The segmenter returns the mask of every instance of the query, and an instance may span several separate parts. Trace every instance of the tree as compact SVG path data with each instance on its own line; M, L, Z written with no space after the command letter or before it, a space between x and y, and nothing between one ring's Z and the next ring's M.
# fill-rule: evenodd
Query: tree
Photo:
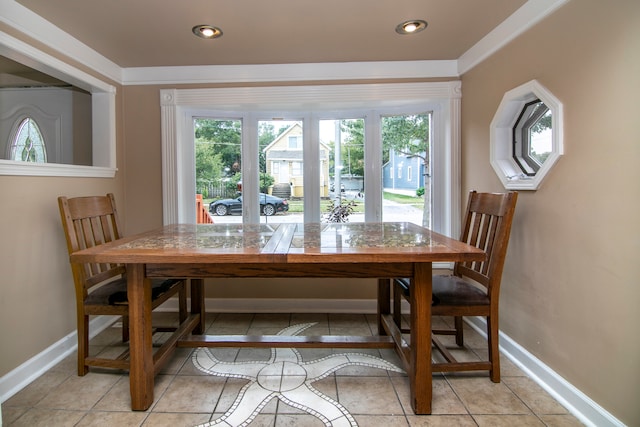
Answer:
M364 176L364 120L360 119L352 119L348 120L341 120L340 124L341 128L341 132L344 136L341 146L341 150L340 154L342 162L342 169L343 173L359 176Z
M204 195L209 198L209 189L212 184L219 182L223 175L223 165L221 155L215 153L214 145L210 143L196 140L195 148L196 192Z
M266 172L266 154L263 149L270 144L276 137L273 124L269 122L260 122L258 131L259 147L259 167L261 172Z
M241 135L241 122L237 120L220 120L202 118L194 120L195 143L196 191L210 197L209 190L213 185L217 186L225 179L236 174L240 171Z
M215 152L220 155L223 168L228 168L228 174L232 175L241 171L241 148L242 122L239 120L220 120L204 118L200 118L195 120L194 124L196 141L207 142L211 143L215 145Z

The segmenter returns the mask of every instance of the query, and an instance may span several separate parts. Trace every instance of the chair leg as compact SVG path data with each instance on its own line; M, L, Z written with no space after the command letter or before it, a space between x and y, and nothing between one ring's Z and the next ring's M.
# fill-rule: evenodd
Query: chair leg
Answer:
M402 311L401 309L403 296L402 295L402 290L398 284L393 281L393 318L396 325L400 330L402 326Z
M464 345L463 332L463 317L461 316L455 316L454 318L455 332L456 330L455 336L456 334L456 344L461 347Z
M499 332L498 325L498 321L497 317L488 316L487 319L488 344L489 360L491 363L490 378L493 383L500 383L500 364L499 345L498 336Z
M128 342L130 337L129 334L129 318L127 315L123 315L122 318L122 339L123 343L124 343Z
M187 307L186 282L186 281L183 281L182 286L178 293L179 305L179 323L182 324L186 320L188 316Z
M88 367L85 363L85 360L89 353L89 341L88 337L89 317L80 312L78 315L77 327L77 331L78 347L77 346L78 364L77 368L78 370L78 376L85 376L88 372Z

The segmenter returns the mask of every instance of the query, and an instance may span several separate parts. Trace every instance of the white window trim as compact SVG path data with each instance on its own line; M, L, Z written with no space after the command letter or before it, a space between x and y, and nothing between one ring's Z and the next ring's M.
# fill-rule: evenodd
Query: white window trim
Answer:
M317 135L318 120L342 118L365 117L366 140L374 140L374 135L380 134L379 121L382 112L405 111L410 107L418 111L433 111L432 129L434 144L432 166L434 180L433 201L434 230L450 236L459 235L460 193L460 143L461 85L459 81L444 82L343 85L258 87L200 89L169 89L160 91L163 168L163 220L165 224L180 223L191 223L195 222L193 146L179 142L193 135L193 117L202 116L204 110L213 115L217 111L227 117L234 111L238 112L236 119L247 120L248 132L243 132L243 191L247 198L257 197L258 185L257 151L257 145L248 142L257 140L256 120L278 117L268 112L298 112L298 116L286 116L286 120L305 120L303 131L304 164L315 164L319 162L319 150L314 150L312 135ZM371 145L365 147L365 184L376 188L365 188L368 199L365 215L365 221L373 222L382 220L382 153ZM319 221L319 197L305 197L305 221ZM314 168L305 168L304 185L311 189L319 188L319 176L313 173ZM248 205L243 213L243 221L250 223L259 222L259 212ZM376 110L362 113L363 104ZM310 112L309 117L299 117Z
M535 79L505 93L490 125L490 157L492 167L506 189L511 190L537 190L548 173L563 154L563 105L554 95ZM539 98L549 109L552 113L552 145L551 152L538 171L532 176L525 175L513 157L512 134L513 128L525 104Z
M116 142L115 101L116 91L114 87L31 46L5 33L0 31L0 54L6 57L90 92L92 96L92 141L93 166L83 166L67 164L47 163L32 163L7 160L0 160L0 175L47 176L90 177L114 177L117 170L116 165Z

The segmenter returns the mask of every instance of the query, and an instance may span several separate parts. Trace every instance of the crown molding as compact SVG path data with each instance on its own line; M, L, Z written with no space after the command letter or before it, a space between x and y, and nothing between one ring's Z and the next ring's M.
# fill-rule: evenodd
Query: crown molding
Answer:
M329 80L426 78L442 78L457 77L457 60L447 61L389 61L367 62L282 64L193 66L177 67L152 67L124 68L122 85L128 85L177 84L200 83L261 82Z

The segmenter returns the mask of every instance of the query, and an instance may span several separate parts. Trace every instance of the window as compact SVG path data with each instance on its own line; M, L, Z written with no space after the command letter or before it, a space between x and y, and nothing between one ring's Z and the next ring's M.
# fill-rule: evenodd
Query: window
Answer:
M241 158L242 120L226 119L214 119L202 117L198 117L193 120L195 155L196 193L201 194L207 199L225 200L218 206L212 206L214 214L220 215L216 222L225 222L226 215L240 213L243 205L238 199L238 190L241 183ZM232 201L237 199L237 203Z
M115 88L108 84L0 31L0 53L5 61L10 61L21 70L15 77L20 78L19 74L29 75L35 81L0 90L0 175L107 177L112 178L116 171L115 104ZM46 143L46 161L29 162L17 161L10 157L10 146L13 142L10 132L17 118L25 110L31 111L26 115L37 120L41 136ZM62 105L60 93L64 93L71 114L60 119L47 112L50 108L39 107L45 93L56 92L52 101L47 97L48 106ZM91 141L88 147L72 146L73 140L81 135L79 139ZM43 112L44 118L31 114L34 110ZM56 130L51 137L51 127ZM13 78L8 73L4 78Z
M420 170L427 171L431 162L432 120L433 112L425 111L413 114L396 114L383 117L381 121L382 131L383 161L382 169L395 170L395 180L383 180L383 192L384 196L383 211L383 219L390 221L401 221L411 222L428 227L432 227L432 201L431 182L426 173L420 174L417 180L413 179L412 171L414 166ZM430 190L419 194L419 188L425 188Z
M303 175L302 171L303 173L302 163L300 162L292 162L292 175L295 176L301 176Z
M304 212L303 200L306 189L304 183L303 135L305 127L304 121L296 120L280 119L276 120L256 117L258 125L258 139L260 159L264 158L269 167L263 168L260 160L260 182L261 204L259 209L261 222L266 223L283 221L283 216L291 214L301 218L296 222L301 222ZM272 219L270 215L277 215Z
M321 136L323 124L330 121L361 120L362 138L353 139L350 149L340 151L342 172L350 168L355 182L356 174L354 168L359 167L363 169L362 188L352 190L356 194L360 191L364 205L364 220L370 222L394 220L383 215L383 166L389 150L383 150L383 140L388 133L383 131L385 118L404 117L403 121L420 116L429 122L429 152L432 159L424 174L431 173L431 227L436 231L452 236L459 235L459 219L461 205L459 167L460 81L452 82L304 86L255 87L208 89L170 89L161 91L163 162L163 216L165 223L193 222L195 218L194 194L195 190L193 164L189 139L193 139L193 131L183 127L191 122L190 117L235 117L242 122L242 189L245 200L257 198L259 191L259 161L262 148L256 143L262 122L277 117L301 122L301 159L304 184L304 196L301 202L305 222L318 222L321 218L321 199L326 186L320 180L330 176L326 184L331 185L331 161L323 163L322 153L331 153L330 141ZM246 223L257 223L261 221L258 203L245 203L241 219ZM343 180L345 192L350 191L346 186L353 184ZM363 157L359 157L354 150L363 150ZM323 164L327 164L326 172L321 172ZM236 109L238 105L243 105L243 112Z
M302 149L301 138L300 136L289 136L288 139L288 148L291 149Z
M8 159L16 161L39 163L46 163L47 159L45 143L37 123L32 118L27 117L19 123L11 144Z
M506 189L521 190L536 190L544 178L563 153L563 120L562 105L557 98L535 80L533 80L506 93L496 112L490 127L491 165Z

